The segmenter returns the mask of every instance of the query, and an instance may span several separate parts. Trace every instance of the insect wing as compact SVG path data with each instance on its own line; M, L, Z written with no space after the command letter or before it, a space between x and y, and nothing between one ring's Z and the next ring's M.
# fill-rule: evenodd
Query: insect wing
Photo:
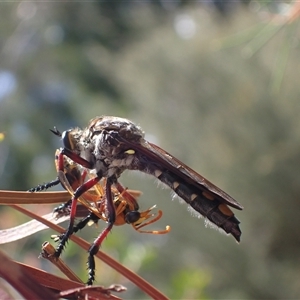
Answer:
M142 144L129 142L122 138L122 142L127 144L133 149L137 151L136 156L141 154L147 158L148 160L160 165L161 166L175 174L186 182L205 192L206 191L213 194L215 196L222 202L237 209L242 210L243 206L222 190L209 181L176 158L158 146L147 141L144 141Z
M145 147L149 149L151 153L153 152L160 158L160 162L167 168L171 166L173 172L180 177L184 177L186 181L187 181L191 184L206 190L212 193L216 196L220 198L220 200L233 207L241 210L244 208L239 203L226 193L222 190L209 181L179 160L156 145L149 142L145 143Z

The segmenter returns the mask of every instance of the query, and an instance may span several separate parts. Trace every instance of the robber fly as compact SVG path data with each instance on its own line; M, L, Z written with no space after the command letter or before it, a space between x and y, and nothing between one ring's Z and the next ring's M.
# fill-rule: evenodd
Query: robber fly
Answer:
M134 229L140 233L163 234L170 232L170 227L167 225L165 230L142 230L140 229L159 220L162 216L162 211L158 210L157 215L152 214L153 206L145 211L139 211L139 206L135 198L140 196L141 192L132 190L128 190L118 183L118 189L122 191L121 193L113 186L111 192L116 213L116 218L114 225L118 226L126 224L131 224ZM72 199L67 202L54 209L57 218L67 215L74 221L75 217L85 215L72 229L72 234L84 228L87 224L94 223L98 223L99 219L107 222L108 220L106 209L106 196L103 188L106 183L106 178L102 178L100 182L96 184L77 199L81 204L80 208L76 208L75 216L71 214L72 204ZM83 184L88 176L93 178L94 176L86 169L82 167L67 157L64 157L64 173L63 182L58 178L47 183L38 186L29 190L31 192L35 192L45 190L60 183L72 196L75 190ZM56 256L60 255L68 239L65 238L65 235L54 235L51 237L60 242L56 250ZM58 171L58 160L60 149L55 152L55 162L56 168Z
M122 191L121 193L114 187L112 187L112 191L116 213L116 220L114 225L118 226L126 224L131 224L135 230L141 233L163 234L170 231L170 227L166 225L166 230L153 230L147 231L141 230L141 228L153 223L160 219L162 215L162 211L158 210L157 215L151 214L149 213L156 207L155 205L145 211L139 211L139 206L136 199L141 195L141 191L129 190L125 189L121 184L118 184L118 189ZM81 208L76 216L89 212L91 213L84 219L80 221L80 225L74 226L73 232L76 232L81 229L90 221L97 223L99 219L107 222L107 219L105 205L105 195L104 188L106 179L104 178L92 188L86 192L78 199L84 208ZM95 177L87 171L69 158L64 157L64 172L65 176L63 184L61 183L59 178L38 186L29 190L31 192L36 192L45 190L60 183L72 196L75 190L85 182L88 173L90 177ZM70 214L70 211L72 202L71 199L69 201L55 208L54 212L57 218ZM58 172L58 157L60 150L57 150L55 154L55 164ZM149 221L151 217L155 217Z
M64 147L60 149L58 156L58 176L61 182L67 181L64 171L64 157L66 156L79 165L95 173L95 177L89 179L77 188L72 197L71 212L75 208L79 197L106 177L105 189L108 226L93 243L89 250L88 266L89 270L89 277L88 284L92 284L94 280L94 255L98 250L101 243L111 229L116 220L116 211L111 191L113 186L122 194L118 179L124 170L138 170L154 176L168 186L192 208L227 233L232 235L239 242L241 234L239 226L239 221L228 206L241 210L242 206L230 196L180 161L159 147L145 140L142 129L129 120L111 116L95 117L84 130L77 128L68 130L61 133L56 129L51 132L62 137ZM71 221L63 238L67 238L71 234L73 225Z

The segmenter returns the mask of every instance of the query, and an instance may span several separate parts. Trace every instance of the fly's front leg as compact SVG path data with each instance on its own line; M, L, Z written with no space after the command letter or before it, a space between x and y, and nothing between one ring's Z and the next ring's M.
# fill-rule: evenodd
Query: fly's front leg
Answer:
M64 161L63 156L65 155L71 159L76 163L82 166L83 167L90 169L94 168L93 167L92 163L88 161L72 151L66 148L62 148L59 153L58 156L57 161L58 159L58 167L59 171L64 171Z
M72 201L70 215L70 219L68 228L64 234L60 236L60 242L55 252L55 257L59 257L67 242L69 238L72 234L75 220L78 198L87 191L100 181L101 177L97 176L87 181L79 187L76 190L71 200Z
M106 196L106 202L107 216L108 224L107 226L96 239L88 250L89 254L87 265L88 265L88 274L89 272L88 278L87 285L92 285L95 279L95 262L94 255L96 255L103 241L111 230L114 224L116 219L116 215L115 206L113 201L114 201L111 190L113 180L109 178L108 177L106 184L105 190Z
M95 177L90 179L76 189L71 200L70 220L68 228L64 234L59 237L60 242L55 252L55 257L59 257L73 231L74 223L75 219L78 200L79 197L99 182L102 176L98 175ZM64 171L64 154L75 162L79 164L84 167L88 168L92 168L92 164L67 148L62 148L59 153L57 158L58 172L58 176L62 184L66 179Z

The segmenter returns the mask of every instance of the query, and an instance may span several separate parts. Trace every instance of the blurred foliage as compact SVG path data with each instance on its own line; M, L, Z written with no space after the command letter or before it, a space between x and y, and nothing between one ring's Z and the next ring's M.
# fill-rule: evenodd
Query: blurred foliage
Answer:
M170 200L170 190L156 188L157 184L147 177L133 172L123 175L121 180L126 186L144 191L140 201L143 210L156 203L164 212L163 218L152 226L159 229L168 224L172 227L171 233L163 236L139 234L128 226L116 227L103 245L103 250L137 272L172 298L233 299L295 299L300 295L299 278L300 266L298 253L300 244L300 238L296 230L299 226L299 164L300 130L298 85L299 61L299 33L297 17L289 18L287 13L296 9L293 3L257 1L244 5L228 1L197 2L193 1L126 1L62 3L60 2L23 2L0 3L0 131L5 137L0 144L0 188L24 190L55 178L54 151L62 144L48 129L57 126L61 131L74 126L84 127L92 117L105 114L129 118L142 126L148 138L189 165L237 199L246 209L237 213L243 233L241 244L237 245L231 238L205 227L204 222L186 212L186 206ZM17 259L47 268L47 262L36 261L40 246L52 233L48 231L8 245L3 248ZM129 287L125 298L138 299L145 297L124 279L100 262L97 268L97 282L101 284L121 283ZM86 275L86 255L70 242L63 256L83 279ZM0 228L12 226L25 220L7 208L1 208ZM102 227L98 229L88 228L80 233L92 241ZM45 213L52 209L42 206L33 208Z

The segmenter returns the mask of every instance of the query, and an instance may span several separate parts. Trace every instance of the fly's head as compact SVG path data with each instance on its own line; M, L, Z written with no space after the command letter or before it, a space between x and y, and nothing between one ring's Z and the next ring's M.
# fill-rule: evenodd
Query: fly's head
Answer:
M93 153L94 149L94 145L90 138L86 135L84 131L78 128L73 129L67 130L62 133L62 139L64 147L65 148L69 150L90 162L93 163L94 161Z
M82 130L81 130L77 128L76 129L72 129L64 131L61 135L64 147L65 148L77 154L79 154L82 147L81 142Z
M63 148L71 152L77 156L79 156L87 161L93 166L95 162L95 158L93 154L94 146L94 145L90 139L88 134L86 134L86 130L84 131L78 128L70 129L65 131L61 133L55 126L53 131L50 128L50 131L61 138L63 142ZM65 161L64 164L65 166Z

